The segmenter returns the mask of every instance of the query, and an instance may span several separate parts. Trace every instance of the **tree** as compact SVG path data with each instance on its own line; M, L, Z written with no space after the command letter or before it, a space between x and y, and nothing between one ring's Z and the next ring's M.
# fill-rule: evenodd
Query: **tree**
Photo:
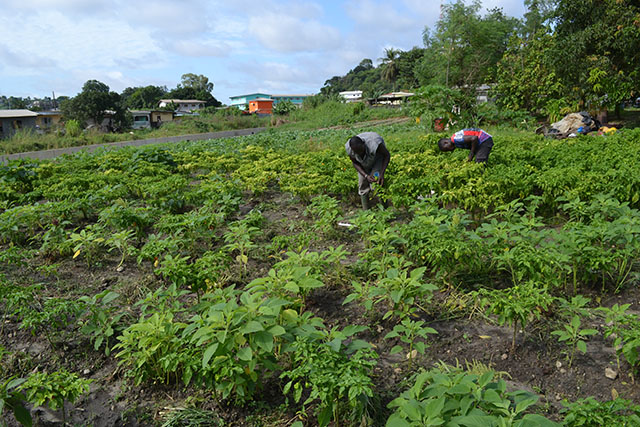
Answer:
M558 0L553 17L557 42L554 49L549 51L557 73L563 80L565 87L573 89L571 95L585 103L586 107L596 110L618 106L622 100L629 97L632 91L640 86L640 6L636 0L609 0L578 2L570 0Z
M167 95L167 88L158 86L149 85L149 86L134 88L126 88L121 95L123 105L130 109L146 109L157 108L160 100Z
M546 113L547 106L550 101L563 98L563 87L548 56L545 51L555 45L555 37L542 27L530 40L520 36L512 37L506 52L498 64L497 69L495 90L498 94L497 104L511 110L524 110L536 114Z
M115 92L110 91L107 85L96 80L89 80L84 85L81 92L76 96L62 103L61 109L65 118L69 120L74 119L84 124L91 119L97 124L101 124L107 111L112 111L114 120L116 126L123 126L127 121L127 116L124 109L121 104L120 95Z
M535 37L535 35L545 27L550 19L554 10L551 2L554 0L524 0L524 3L527 8L527 12L525 12L521 32L521 36L528 41Z
M276 103L273 107L273 114L278 115L288 115L293 111L298 108L289 100L283 100L285 101L280 101Z
M382 78L389 82L394 82L398 73L398 59L400 55L401 51L397 49L391 48L385 48L385 56L380 59L382 67Z
M204 101L206 102L205 106L208 107L212 106L217 107L223 105L210 93L213 91L214 85L206 76L189 73L182 75L181 83L177 85L177 88L169 92L167 96L174 99L192 99Z
M416 70L417 65L422 61L424 54L424 48L414 47L408 51L400 51L397 60L397 87L405 89L412 89L419 86Z
M422 65L419 67L418 78L421 84L442 84L448 87L467 87L471 89L475 86L486 82L493 77L497 63L506 49L509 38L515 31L518 21L514 18L506 17L500 9L492 9L484 18L479 15L481 6L479 0L474 0L468 7L462 0L458 0L454 3L444 4L442 8L442 16L433 32L427 27L422 34L426 50Z

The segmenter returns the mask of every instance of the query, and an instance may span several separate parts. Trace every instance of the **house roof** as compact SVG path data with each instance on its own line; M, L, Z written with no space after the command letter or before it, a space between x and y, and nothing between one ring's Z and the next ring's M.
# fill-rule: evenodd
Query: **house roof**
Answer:
M270 96L269 94L260 92L255 92L257 93L252 93L241 95L231 96L228 98L232 99L241 98L250 96L255 95L259 95Z
M304 94L273 94L272 97L309 97L314 95Z
M41 111L37 112L37 115L40 116L53 116L62 115L62 112L60 111L53 111L49 110L51 111Z
M171 102L178 104L181 103L206 103L206 101L194 100L190 100L170 99L161 99L160 102L172 103Z
M380 98L390 98L407 97L415 95L413 94L415 93L405 92L392 92L380 96Z
M249 102L258 101L268 101L272 102L275 100L268 98L257 98L252 100Z
M13 110L0 110L0 118L11 118L32 117L36 117L39 115L38 114L29 110L23 109L17 109Z

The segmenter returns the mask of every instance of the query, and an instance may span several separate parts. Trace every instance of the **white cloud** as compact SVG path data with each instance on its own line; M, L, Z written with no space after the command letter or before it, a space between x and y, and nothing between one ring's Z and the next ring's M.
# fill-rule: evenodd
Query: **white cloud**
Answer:
M159 58L163 56L158 50L155 40L146 33L114 21L104 21L88 17L83 19L72 19L61 13L53 11L32 17L29 22L18 22L6 17L0 17L0 27L4 28L1 37L6 45L19 47L22 57L44 57L54 61L62 69L89 68L99 66L112 66L121 61L131 60L138 57L143 57L154 51ZM36 31L22 31L25 26Z
M358 26L365 28L370 33L405 32L413 28L415 24L413 17L408 17L400 14L394 6L394 3L377 2L372 0L355 0L347 2L346 9L348 14Z
M0 43L0 69L5 68L11 68L20 73L24 73L26 69L49 69L57 65L54 60L36 54L34 55L23 52L17 52Z
M249 33L265 46L279 52L292 52L319 51L339 48L341 43L340 33L337 29L320 23L316 21L307 21L289 16L284 16L273 13L269 13L260 17L252 17L249 22Z
M228 56L232 48L227 42L219 42L215 40L208 41L192 40L177 40L177 41L169 43L173 51L179 54L190 57L221 57Z

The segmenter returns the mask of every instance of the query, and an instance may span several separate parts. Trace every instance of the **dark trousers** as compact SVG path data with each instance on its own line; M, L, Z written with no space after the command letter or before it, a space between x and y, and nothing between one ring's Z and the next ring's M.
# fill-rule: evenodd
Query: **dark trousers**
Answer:
M493 141L490 137L481 144L476 152L475 159L476 163L486 163L489 157L489 155L493 146Z

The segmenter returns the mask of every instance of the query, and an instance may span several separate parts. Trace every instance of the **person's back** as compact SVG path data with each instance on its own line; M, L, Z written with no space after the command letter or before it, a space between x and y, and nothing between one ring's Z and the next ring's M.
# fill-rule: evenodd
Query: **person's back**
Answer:
M466 128L456 132L449 138L443 138L439 140L438 145L441 151L452 151L456 148L465 149L469 149L470 153L468 159L469 162L475 157L476 163L486 163L493 145L493 139L491 135L482 129L478 128Z

